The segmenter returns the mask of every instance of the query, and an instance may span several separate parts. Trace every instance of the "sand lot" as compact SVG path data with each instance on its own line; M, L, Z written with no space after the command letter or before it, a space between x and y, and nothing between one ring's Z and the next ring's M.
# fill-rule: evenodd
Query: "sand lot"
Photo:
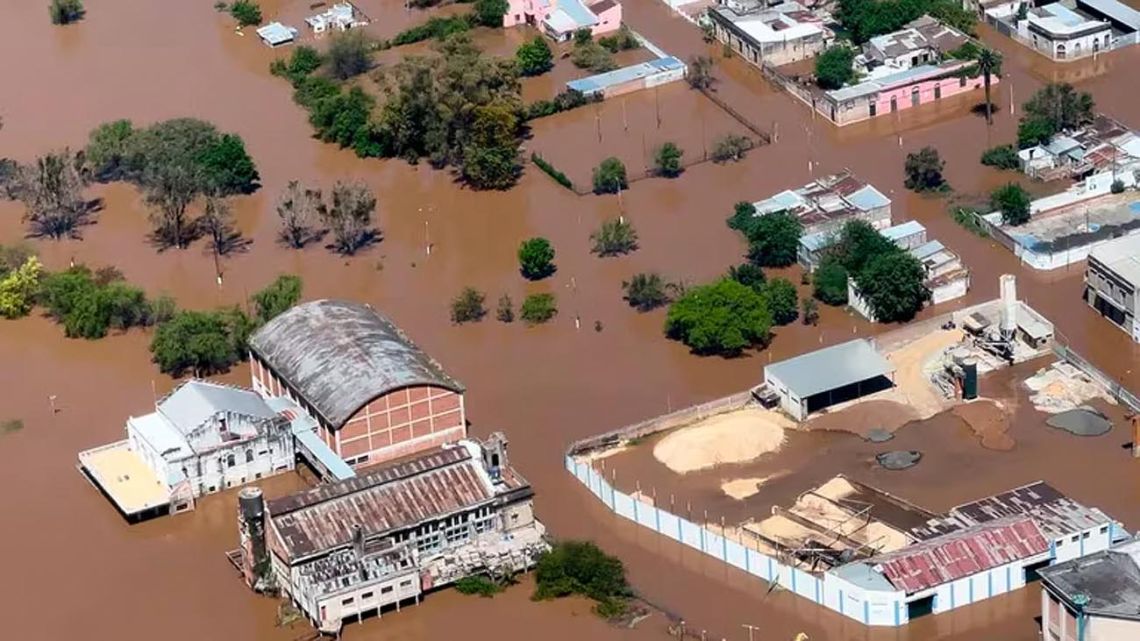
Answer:
M767 453L778 451L785 438L785 430L795 426L788 418L774 412L760 408L746 408L717 415L677 430L662 439L653 449L654 457L673 471L682 474L726 464L747 462Z

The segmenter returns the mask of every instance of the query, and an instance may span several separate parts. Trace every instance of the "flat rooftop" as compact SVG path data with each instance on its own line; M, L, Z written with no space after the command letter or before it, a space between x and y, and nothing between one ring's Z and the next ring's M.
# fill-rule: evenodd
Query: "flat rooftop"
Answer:
M865 339L856 339L765 366L765 373L789 388L795 395L802 399L824 392L893 373L896 368Z
M1121 278L1129 282L1135 287L1140 287L1140 234L1118 238L1095 246L1090 253L1090 257L1096 260Z
M1034 211L1029 222L1019 227L1002 227L1018 244L1038 252L1052 252L1077 247L1131 233L1135 230L1140 230L1140 199L1134 191L1121 194L1111 194L1091 199L1079 200L1076 195L1069 199L1061 198L1068 193L1034 201L1034 206L1057 202L1057 206Z
M158 507L168 505L170 501L170 490L138 455L130 449L128 440L113 443L79 453L80 464L87 474L111 499L124 515L131 516Z
M1043 569L1039 571L1045 588L1073 606L1076 598L1082 596L1088 600L1083 609L1089 614L1140 621L1140 541L1132 540L1117 547Z

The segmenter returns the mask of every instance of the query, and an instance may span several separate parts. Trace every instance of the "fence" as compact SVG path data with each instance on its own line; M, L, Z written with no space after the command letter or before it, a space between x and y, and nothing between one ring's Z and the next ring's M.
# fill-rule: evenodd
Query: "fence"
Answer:
M1054 348L1055 355L1076 367L1107 389L1112 396L1136 413L1140 413L1140 399L1121 384L1103 372L1067 346L1057 344Z
M588 462L578 461L568 455L565 460L566 469L571 473L615 514L750 574L771 584L775 584L817 604L824 604L824 588L822 579L802 570L785 565L773 558L690 521L617 490L596 470Z
M594 450L618 444L622 441L643 438L650 435L678 427L718 414L741 407L751 399L751 392L746 391L704 403L680 409L665 415L656 417L612 431L576 441L570 445L568 456L578 456Z

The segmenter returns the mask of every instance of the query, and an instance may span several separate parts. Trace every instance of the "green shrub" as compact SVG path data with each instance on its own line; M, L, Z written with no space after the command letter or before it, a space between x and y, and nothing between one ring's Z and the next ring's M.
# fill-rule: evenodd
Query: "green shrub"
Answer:
M562 172L558 170L536 153L532 153L531 158L532 162L548 175L565 188L573 190L573 185L571 180Z
M485 576L481 575L471 575L459 579L455 584L455 589L463 594L472 595L476 595L487 598L491 597L496 594L502 592L504 588L500 584Z
M623 163L615 157L609 157L602 161L593 171L593 186L595 194L615 193L628 188L626 169Z
M620 560L603 552L592 542L566 541L555 544L551 550L540 557L535 568L536 589L532 598L539 600L553 599L574 595L582 595L596 601L595 612L600 616L610 618L625 613L626 600L632 593L625 578L624 566Z
M261 9L259 5L251 0L237 0L230 5L229 11L231 15L237 22L242 27L257 25L261 24L263 18Z
M1031 202L1027 191L1016 183L1009 183L994 190L991 195L991 205L993 209L1000 212L1004 223L1013 226L1017 226L1027 223L1031 216Z
M525 298L520 310L519 316L525 322L530 325L542 324L552 319L557 313L556 299L554 295L549 293L540 293L530 295Z
M423 24L414 26L399 33L391 40L392 46L400 46L419 42L430 39L443 39L449 35L470 30L474 25L474 19L469 13L448 17L433 17Z
M554 264L555 250L547 238L535 237L524 241L520 245L518 252L518 258L520 265L520 273L529 280L539 280L552 274L557 270Z
M83 18L85 14L85 8L80 0L53 0L49 6L49 13L51 18L51 22L56 25L64 25L73 23Z
M453 323L458 324L480 321L486 314L486 309L484 305L485 295L472 287L465 287L451 303L451 319Z
M981 164L1005 170L1017 170L1020 166L1017 150L1012 145L1006 144L992 147L984 151L981 157Z

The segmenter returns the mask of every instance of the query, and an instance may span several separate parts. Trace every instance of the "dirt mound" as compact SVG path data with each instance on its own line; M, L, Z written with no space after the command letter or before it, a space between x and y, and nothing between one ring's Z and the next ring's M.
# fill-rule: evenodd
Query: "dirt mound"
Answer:
M747 462L767 453L778 451L785 438L784 430L795 426L790 420L772 411L758 408L748 408L717 415L672 432L658 443L653 450L654 457L673 471L681 474L726 464Z
M988 399L980 399L975 401L958 405L952 409L952 413L964 421L980 440L982 446L987 449L1005 451L1012 450L1016 442L1007 434L1011 424L1010 416L1000 404Z
M1101 436L1112 429L1112 424L1105 415L1088 406L1083 406L1079 408L1059 413L1046 420L1047 425L1067 431L1078 436Z
M894 401L884 400L870 400L849 406L837 411L823 414L811 419L804 424L805 429L814 430L843 431L855 434L866 439L872 434L884 431L892 433L907 423L922 418L914 408Z
M754 495L758 492L760 488L770 477L754 477L750 478L743 478L726 481L721 484L721 490L728 496L737 500L742 500Z

